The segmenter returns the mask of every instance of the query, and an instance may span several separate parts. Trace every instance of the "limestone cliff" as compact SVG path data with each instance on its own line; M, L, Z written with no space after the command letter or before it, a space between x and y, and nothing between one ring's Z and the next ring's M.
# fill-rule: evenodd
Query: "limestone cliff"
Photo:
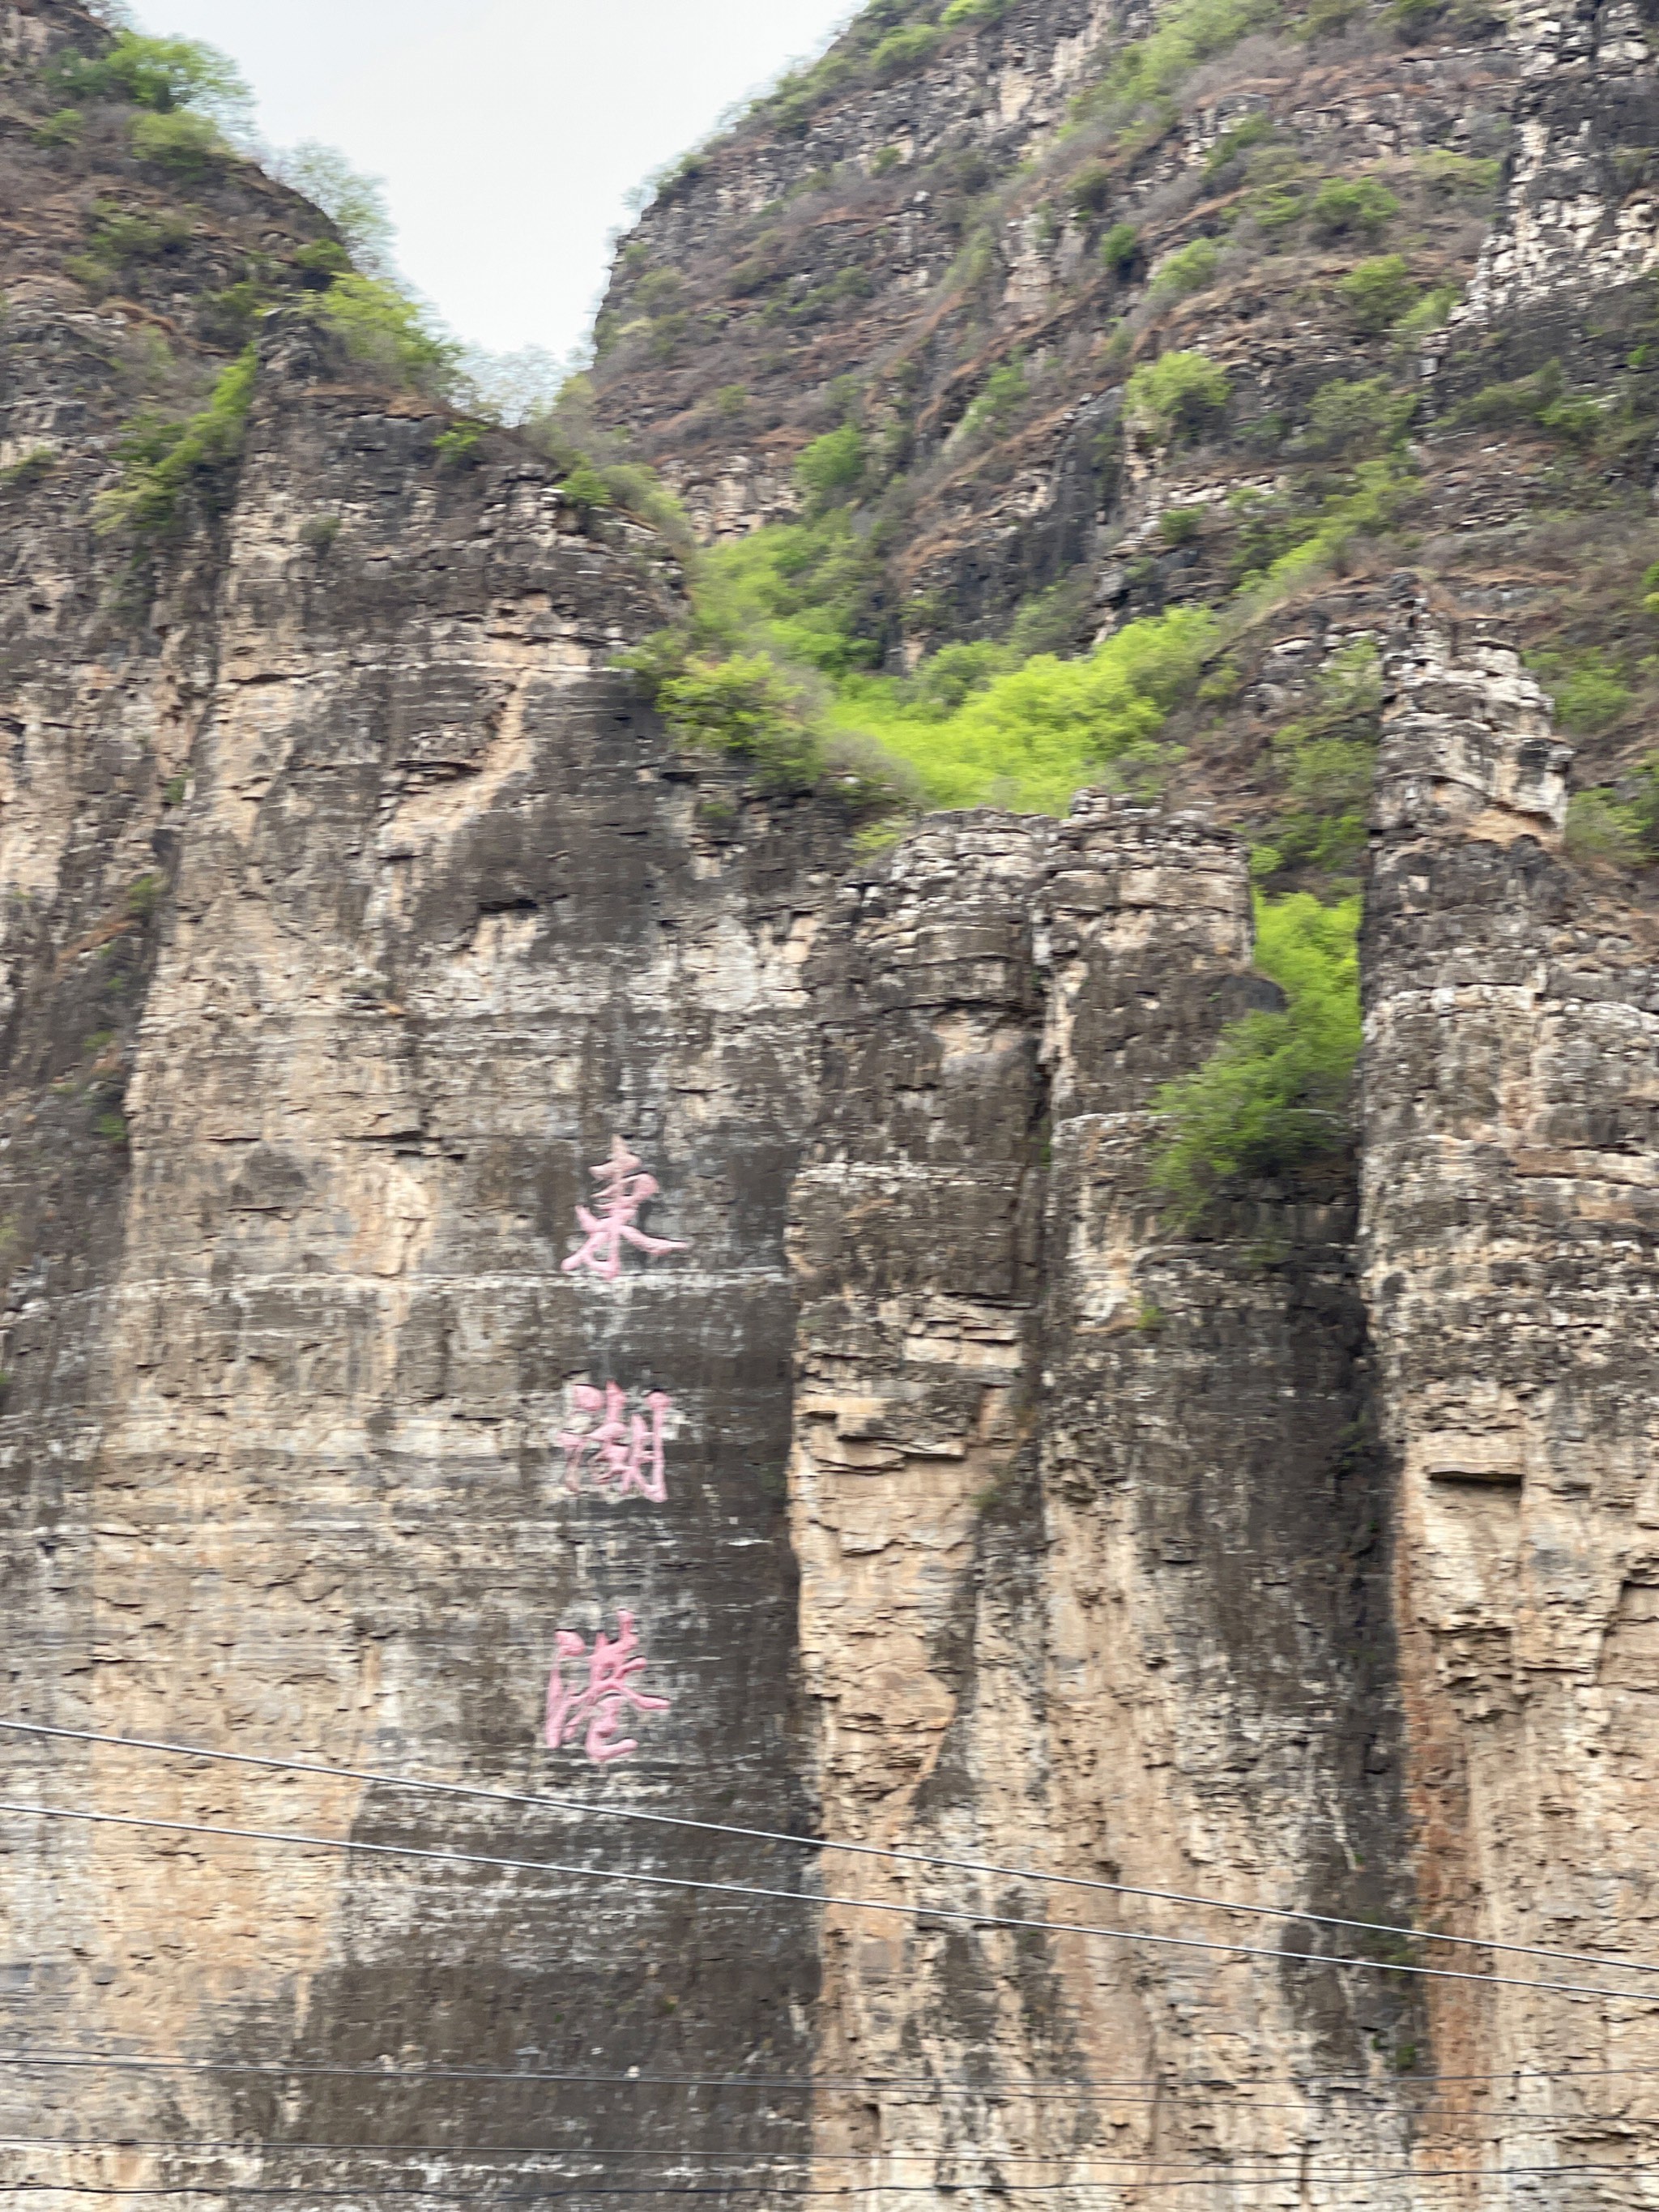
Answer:
M1655 1905L1659 951L1641 854L1569 832L1573 785L1613 817L1643 746L1644 665L1573 756L1523 651L1581 685L1649 552L1651 52L1633 14L1246 17L1163 88L1156 132L1086 105L1155 22L1068 0L867 13L842 46L664 190L621 263L595 402L678 486L708 538L799 511L799 453L841 419L860 426L870 654L898 670L940 641L1001 635L1023 593L1060 580L1075 644L1185 600L1231 605L1224 679L1171 711L1186 756L1164 787L1083 792L1064 820L978 807L864 836L855 785L687 746L618 660L689 609L677 550L546 456L355 356L319 305L338 249L318 213L226 153L185 176L145 157L118 102L64 122L62 61L106 40L72 0L1 5L3 963L5 1717L514 1793L493 1802L49 1737L8 1739L8 1801L176 1827L4 1814L6 2185L48 2200L659 2201L1328 2208L1633 2204L1659 2138L1654 2006L1613 1961L1646 1959ZM1255 970L1251 876L1322 881L1290 845L1282 730L1313 717L1358 648L1376 672L1364 954L1367 1024L1353 1133L1310 1173L1240 1180L1183 1227L1152 1179L1158 1092L1276 992ZM1456 278L1443 313L1361 328L1370 238L1318 227L1321 181L1362 177L1395 200L1409 286ZM1227 418L1189 437L1129 421L1133 368L1201 343L1232 378ZM1328 507L1370 464L1396 503L1267 589L1283 534ZM1212 230L1237 262L1184 292L1154 272ZM1350 447L1312 404L1331 382L1381 392ZM1405 1965L1622 1989L1613 1998L1390 1974ZM1402 1939L1399 1926L1580 1954L1574 1963ZM1018 360L1024 395L965 420L996 365ZM813 1850L783 1836L923 1852L963 1869ZM1424 393L1401 455L1389 378Z

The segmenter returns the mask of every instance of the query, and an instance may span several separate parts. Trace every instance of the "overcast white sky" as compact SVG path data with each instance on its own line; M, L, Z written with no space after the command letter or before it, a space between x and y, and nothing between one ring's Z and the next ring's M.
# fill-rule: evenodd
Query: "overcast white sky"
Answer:
M853 9L853 0L134 0L144 30L206 39L234 57L256 92L264 137L278 146L314 137L338 147L359 169L383 178L399 232L399 264L462 339L501 352L538 344L562 356L584 337L605 270L607 233L624 221L627 191L702 137L728 104L768 81L792 58L816 50Z

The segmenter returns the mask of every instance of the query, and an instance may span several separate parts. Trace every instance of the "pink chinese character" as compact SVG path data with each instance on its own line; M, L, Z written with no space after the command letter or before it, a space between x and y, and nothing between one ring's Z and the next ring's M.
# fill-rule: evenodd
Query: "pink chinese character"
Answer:
M641 1164L619 1136L614 1141L611 1160L590 1170L599 1188L595 1212L579 1204L576 1212L586 1240L562 1262L562 1271L571 1274L586 1268L604 1279L614 1280L621 1274L624 1242L651 1257L690 1249L686 1244L651 1237L637 1228L637 1218L644 1203L660 1194L656 1179L640 1171Z
M615 1740L629 1709L641 1713L669 1711L671 1700L650 1696L633 1686L632 1678L643 1671L647 1662L640 1653L632 1613L618 1611L618 1639L612 1644L601 1630L590 1656L583 1638L566 1630L557 1633L556 1658L549 1686L545 1741L554 1751L575 1740L586 1724L586 1754L593 1762L605 1765L638 1749L636 1739ZM586 1686L574 1692L566 1687L562 1675L568 1662L586 1661Z
M605 1415L598 1426L561 1433L556 1442L566 1455L566 1484L572 1493L580 1492L584 1462L592 1455L594 1486L605 1490L617 1482L619 1498L635 1491L653 1503L664 1503L666 1497L663 1425L673 1405L666 1393L653 1392L645 1399L650 1419L638 1414L627 1418L625 1393L613 1382L603 1390L586 1385L577 1385L573 1395L578 1412Z

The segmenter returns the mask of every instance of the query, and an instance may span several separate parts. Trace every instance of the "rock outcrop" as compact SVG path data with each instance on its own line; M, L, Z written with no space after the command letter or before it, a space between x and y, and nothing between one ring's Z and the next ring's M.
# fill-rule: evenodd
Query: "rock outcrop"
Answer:
M872 854L843 792L687 752L618 656L684 609L684 578L661 540L566 489L532 444L388 386L318 326L305 250L327 242L315 210L226 159L182 212L110 122L66 151L47 71L104 35L71 0L0 5L8 190L0 336L4 1089L0 1094L8 1689L1 1714L84 1735L7 1737L3 2182L59 2203L250 2191L388 2204L696 2192L738 2203L1024 2202L1437 2211L1638 2202L1658 2129L1650 1707L1659 1689L1659 952L1646 883L1563 839L1574 766L1517 649L1538 567L1493 575L1473 531L1407 568L1396 544L1249 608L1189 791L1083 793L1063 821L987 809L926 817ZM1181 557L1158 519L1224 506L1271 399L1370 356L1271 271L1171 307L1240 377L1232 446L1103 448L1133 350L1095 349L1098 215L1129 207L1146 260L1187 235L1238 118L1382 160L1483 158L1502 110L1530 150L1434 250L1473 280L1413 371L1425 531L1526 515L1559 476L1536 410L1514 436L1453 422L1478 322L1517 374L1526 335L1500 319L1567 296L1560 243L1607 289L1574 363L1624 344L1649 246L1589 184L1571 222L1551 179L1651 97L1647 33L1625 9L1315 53L1298 82L1281 40L1184 94L1171 135L1123 156L1099 210L1008 204L1019 242L983 343L1044 343L1055 403L916 488L896 588L957 591L963 633L1082 567L1088 625L1216 593L1224 555ZM830 94L773 108L662 196L619 279L599 404L676 473L707 536L792 512L798 418L742 445L684 400L722 375L688 293L805 207L823 285L849 277L787 374L879 365L935 462L975 387L930 287L969 246L923 173L1053 161L1068 105L1126 27L1081 0L1021 0ZM1254 967L1250 854L1237 822L1264 805L1267 733L1358 641L1376 648L1382 714L1368 876L1358 1135L1321 1173L1234 1188L1195 1228L1152 1184L1155 1095L1276 1002ZM164 527L109 528L136 415L196 402L254 349L234 447L179 491ZM295 270L281 304L239 326L240 271Z

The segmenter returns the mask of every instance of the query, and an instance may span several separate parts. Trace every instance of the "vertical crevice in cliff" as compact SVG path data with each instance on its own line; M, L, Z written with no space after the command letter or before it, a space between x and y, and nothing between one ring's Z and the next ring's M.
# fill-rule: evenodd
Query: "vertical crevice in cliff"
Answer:
M1500 633L1433 605L1403 579L1376 817L1377 843L1368 939L1363 1273L1376 1344L1383 1433L1401 1490L1395 1592L1408 1728L1408 1784L1424 1919L1462 1935L1643 1956L1650 1937L1652 1870L1638 1796L1654 1678L1641 1653L1653 1579L1651 1411L1659 1396L1648 1297L1656 1250L1650 1136L1656 942L1647 921L1561 854L1569 754L1553 738L1548 703ZM1557 2086L1552 2067L1641 2068L1655 2057L1649 2007L1581 2008L1564 1998L1439 1985L1431 1995L1434 2064L1447 2077L1431 2135L1443 2155L1476 2142L1492 2165L1642 2153L1653 2124L1619 2096ZM1480 2081L1515 2067L1542 2069L1535 2081Z

